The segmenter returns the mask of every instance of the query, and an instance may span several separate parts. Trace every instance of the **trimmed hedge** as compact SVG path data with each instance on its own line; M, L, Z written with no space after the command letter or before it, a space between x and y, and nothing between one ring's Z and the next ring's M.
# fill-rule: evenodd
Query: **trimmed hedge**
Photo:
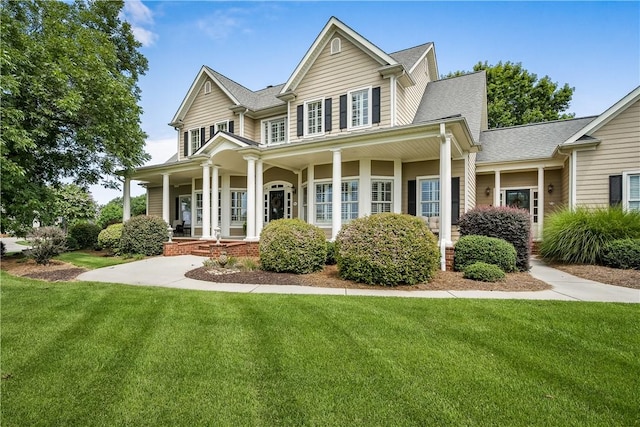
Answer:
M98 245L102 248L113 254L118 254L120 250L120 242L122 235L124 224L120 223L111 225L110 225L105 229L100 232L98 236Z
M439 266L440 255L436 239L422 219L408 215L384 213L356 219L343 226L336 239L336 255L339 274L342 278L369 284L392 286L403 284L411 285L428 281L434 276Z
M519 271L528 271L530 267L531 242L530 227L530 216L528 210L506 207L478 207L463 215L460 219L459 224L459 229L462 236L473 235L480 235L502 239L512 244L515 249L517 254L516 265Z
M505 275L504 271L496 265L483 262L477 262L467 266L464 270L463 278L479 281L490 282L495 282L504 279Z
M68 230L68 238L73 239L77 249L94 249L98 243L98 236L102 229L98 225L86 222L73 224Z
M125 254L138 254L148 256L159 255L163 253L163 243L168 241L168 225L161 217L142 215L129 219L124 225L120 242L120 253Z
M516 263L516 251L512 244L502 239L478 235L469 235L461 237L455 246L454 269L457 271L463 271L468 266L477 262L482 262L495 265L505 272L512 272L517 270Z
M259 247L260 261L263 269L269 271L303 274L309 273L323 269L327 255L326 236L320 228L299 219L281 219L269 222L261 232Z
M631 269L640 270L640 239L622 239L618 240L615 240L606 245L602 253L602 264L609 267L624 269Z

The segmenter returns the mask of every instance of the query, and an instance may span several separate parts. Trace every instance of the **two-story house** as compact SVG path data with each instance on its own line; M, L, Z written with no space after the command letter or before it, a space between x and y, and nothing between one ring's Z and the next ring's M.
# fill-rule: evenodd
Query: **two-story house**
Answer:
M332 16L285 84L252 91L203 65L170 123L177 131L176 153L167 163L139 168L125 180L125 219L130 179L144 182L148 191L148 214L161 216L169 225L183 224L190 236L210 240L218 231L223 237L257 241L264 224L279 218L301 218L324 229L329 240L335 237L343 224L355 218L382 212L406 213L430 218L438 233L442 254L456 239L458 216L479 204L516 205L530 210L535 234L539 236L545 212L560 204L579 204L579 193L589 191L577 181L579 160L588 162L585 150L601 148L602 139L591 135L632 106L627 123L640 115L638 88L602 120L587 118L494 130L487 129L486 75L481 72L440 81L433 42L388 54ZM640 127L631 126L629 138L621 155L634 163L608 175L620 175L621 190L630 188L640 174Z

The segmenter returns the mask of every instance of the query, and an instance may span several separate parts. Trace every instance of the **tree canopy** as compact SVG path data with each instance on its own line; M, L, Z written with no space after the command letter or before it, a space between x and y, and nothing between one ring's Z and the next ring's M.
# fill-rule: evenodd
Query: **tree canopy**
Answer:
M130 170L144 163L149 157L144 151L145 135L140 126L141 109L138 103L141 94L136 81L148 69L147 59L137 50L141 45L134 38L130 25L119 18L124 1L78 1L74 3L40 0L11 1L1 0L0 30L2 34L2 52L0 56L2 100L0 148L2 228L18 231L51 207L54 197L51 188L69 180L83 187L97 183L114 188L119 185L113 174L118 170Z
M548 76L538 79L537 75L523 68L521 63L499 62L495 65L489 65L486 61L477 63L471 72L463 71L457 71L447 74L445 78L458 76L485 70L487 77L487 95L489 128L495 128L570 118L575 116L571 113L565 113L571 101L574 89L566 83L561 87Z
M101 207L97 223L103 228L105 228L111 224L122 222L123 216L123 198L121 197L111 199L108 203ZM130 210L131 216L146 215L146 194L130 198Z
M54 200L52 212L54 218L62 218L68 226L80 221L95 221L97 212L97 205L92 196L88 191L74 184L67 184L53 189L54 195Z

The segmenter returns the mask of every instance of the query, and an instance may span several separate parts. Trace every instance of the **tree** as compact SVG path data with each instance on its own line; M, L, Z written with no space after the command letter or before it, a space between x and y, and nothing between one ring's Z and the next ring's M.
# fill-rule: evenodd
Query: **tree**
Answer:
M141 45L135 40L130 25L119 18L124 1L78 1L74 3L40 0L11 1L1 0L0 31L2 35L2 49L0 57L2 101L2 116L0 120L1 226L19 232L30 224L35 214L44 215L55 198L51 188L68 179L82 187L99 182L108 187L118 188L113 172L119 170L128 171L144 163L149 157L143 150L145 135L140 126L139 88L136 81L147 69L147 59L137 50Z
M561 88L546 75L540 79L522 67L521 63L499 62L495 65L490 65L486 62L478 62L473 68L474 73L485 69L487 76L487 92L489 128L495 128L562 119L574 118L574 113L563 113L568 109L574 90L565 83ZM471 73L464 71L457 71L447 74L444 78L460 76Z
M90 193L86 190L74 184L67 184L53 189L54 195L54 200L52 214L54 218L62 218L65 225L71 225L80 221L87 221L91 222L96 219L97 209L97 205Z
M102 228L106 228L108 225L122 222L123 216L123 197L119 197L111 200L101 208L97 222ZM143 195L132 197L130 205L131 209L131 216L146 215L146 196L144 193Z

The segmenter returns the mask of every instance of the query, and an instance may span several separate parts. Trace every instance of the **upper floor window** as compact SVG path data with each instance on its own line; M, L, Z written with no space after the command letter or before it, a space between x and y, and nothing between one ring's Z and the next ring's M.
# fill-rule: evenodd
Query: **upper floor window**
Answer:
M211 92L211 83L210 81L206 81L204 87L204 93L207 94Z
M349 127L352 128L367 126L371 124L370 118L371 104L371 88L362 89L353 91L348 94L350 116Z
M201 143L201 133L200 135L201 129L199 128L195 128L197 129L191 129L189 132L189 140L190 154L192 154L196 152L200 147Z
M323 100L313 100L305 103L305 135L308 136L315 135L323 134Z
M229 122L227 121L220 121L222 122L217 122L215 125L215 130L216 132L221 131L228 131L229 126Z
M341 52L341 39L337 37L331 41L331 54L336 54Z
M263 144L268 145L275 145L280 144L286 142L286 118L284 117L268 120L263 121L263 129L262 140Z

